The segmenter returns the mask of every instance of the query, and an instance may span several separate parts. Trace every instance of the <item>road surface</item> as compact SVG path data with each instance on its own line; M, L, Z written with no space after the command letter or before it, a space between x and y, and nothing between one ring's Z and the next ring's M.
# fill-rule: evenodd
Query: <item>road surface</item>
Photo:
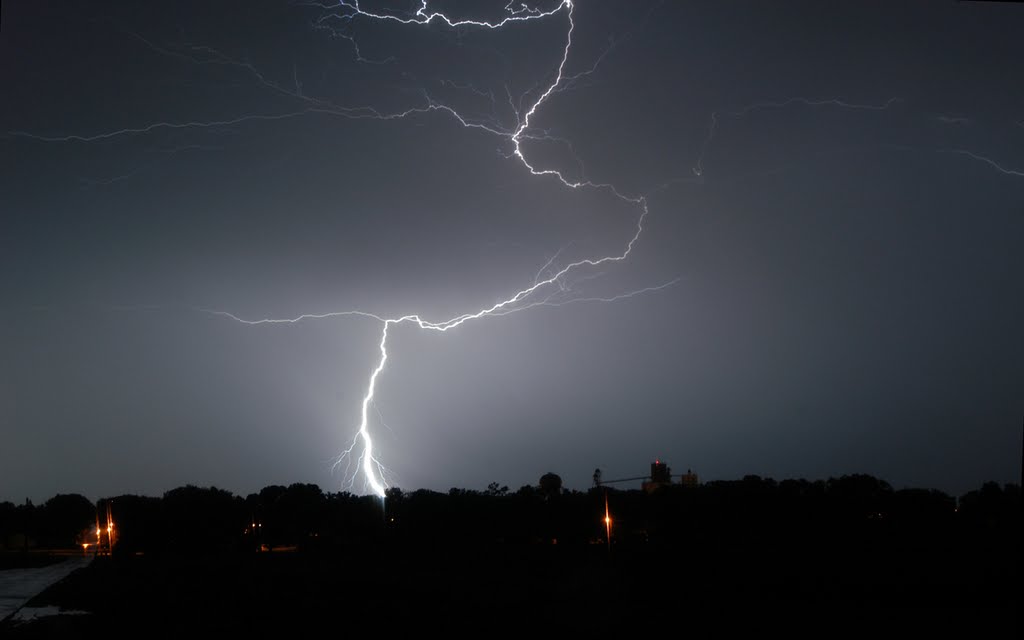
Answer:
M92 555L71 558L59 563L37 568L0 570L0 622L12 615L33 597L68 575L75 570L87 566L93 559Z

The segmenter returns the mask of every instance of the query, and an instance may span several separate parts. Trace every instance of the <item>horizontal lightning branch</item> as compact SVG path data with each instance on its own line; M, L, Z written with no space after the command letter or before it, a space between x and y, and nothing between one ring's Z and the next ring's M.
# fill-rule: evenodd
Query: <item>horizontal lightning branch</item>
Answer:
M999 164L990 158L962 149L940 149L939 152L944 153L955 154L965 156L988 165L1005 175L1024 177L1024 171L1009 169Z

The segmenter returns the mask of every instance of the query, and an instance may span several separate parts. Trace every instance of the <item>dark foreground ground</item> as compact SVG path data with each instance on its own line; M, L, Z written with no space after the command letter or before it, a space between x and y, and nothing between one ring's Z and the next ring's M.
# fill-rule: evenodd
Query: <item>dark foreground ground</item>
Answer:
M892 630L895 625L913 630L957 628L975 632L975 637L1018 637L1021 594L1019 559L974 548L960 557L942 557L931 551L891 548L780 550L775 554L727 548L660 549L644 546L613 548L610 554L603 546L495 545L483 546L352 546L312 552L153 554L101 558L35 598L29 606L53 605L93 613L85 616L59 616L28 623L0 625L0 636L16 638L69 637L175 637L214 634L224 637L304 637L325 632L342 637L358 630L389 636L397 632L436 635L458 630L499 637L511 630L533 630L532 635L546 635L545 630L562 629L573 634L626 630L675 634L709 625L719 630L743 627L765 630L805 625L829 636L850 626Z
M4 551L0 553L0 571L10 569L21 569L42 567L61 562L68 556L56 553L44 552L18 552ZM74 553L79 556L77 550L69 550L68 553Z

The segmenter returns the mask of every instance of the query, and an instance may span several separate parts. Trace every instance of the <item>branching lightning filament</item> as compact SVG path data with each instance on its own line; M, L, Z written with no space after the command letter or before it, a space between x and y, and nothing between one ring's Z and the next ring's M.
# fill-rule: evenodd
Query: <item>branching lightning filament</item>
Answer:
M428 107L396 115L401 118L413 112L440 110L448 113L466 127L480 128L508 139L512 146L511 155L534 176L550 176L571 189L588 188L601 189L636 207L638 215L634 232L620 253L577 260L557 269L545 278L540 276L529 286L490 306L440 321L430 321L416 314L390 318L358 310L319 314L305 314L293 318L246 320L224 311L209 311L248 324L296 323L305 320L350 316L369 318L382 324L379 346L380 357L370 376L362 402L359 425L353 441L337 460L335 466L345 465L348 486L352 487L357 476L362 473L365 489L378 496L384 497L387 486L384 467L376 456L369 423L369 407L374 401L377 384L388 360L387 340L392 326L408 323L424 330L446 332L470 321L492 316L502 316L540 306L560 306L571 303L590 302L610 302L671 286L677 280L604 298L573 297L565 283L566 277L579 269L612 264L626 260L643 231L648 209L645 197L624 195L611 184L594 183L584 179L571 179L557 169L541 168L529 161L521 146L523 139L533 139L529 132L531 120L547 99L559 89L565 77L565 68L572 47L574 2L565 0L549 11L541 11L524 6L506 6L507 15L499 21L455 20L444 14L429 11L425 0L413 17L401 18L393 15L372 13L362 9L358 3L343 0L332 6L318 5L333 12L323 18L348 21L359 18L420 25L441 22L452 27L463 26L496 29L522 22L548 18L563 12L568 23L560 61L554 78L531 104L518 116L515 128L507 130L471 122L452 107L431 101ZM552 266L553 259L540 270L542 274ZM356 469L351 475L347 470L354 460Z

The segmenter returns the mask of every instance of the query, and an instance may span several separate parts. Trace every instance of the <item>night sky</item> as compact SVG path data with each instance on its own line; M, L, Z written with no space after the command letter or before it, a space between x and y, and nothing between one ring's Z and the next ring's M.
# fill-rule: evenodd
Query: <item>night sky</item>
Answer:
M473 320L443 333L393 324L368 423L389 483L404 489L525 485L554 470L570 488L587 488L596 466L609 478L643 475L656 457L708 480L754 475L816 478L869 472L893 483L962 493L985 482L1019 480L1024 393L1024 5L996 3L916 2L578 2L562 81L537 109L520 143L530 165L646 198L650 213L627 260L573 270L526 301L573 302ZM158 494L187 482L247 494L270 484L313 482L332 492L346 487L347 475L331 463L354 440L369 376L378 362L382 322L358 316L248 326L209 309L251 320L358 310L389 318L413 313L434 322L490 307L577 260L622 254L635 231L640 208L605 189L567 187L554 177L530 175L509 139L526 111L556 79L570 22L557 1L535 5L553 15L494 28L399 23L296 2L65 3L3 2L0 76L0 500L43 500L58 492ZM509 13L497 2L430 2L453 19L499 20ZM410 20L418 4L403 1L362 7ZM379 119L432 104L455 109L473 128L443 109ZM613 303L579 299L611 297L669 284Z

